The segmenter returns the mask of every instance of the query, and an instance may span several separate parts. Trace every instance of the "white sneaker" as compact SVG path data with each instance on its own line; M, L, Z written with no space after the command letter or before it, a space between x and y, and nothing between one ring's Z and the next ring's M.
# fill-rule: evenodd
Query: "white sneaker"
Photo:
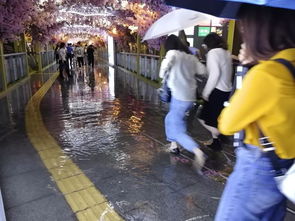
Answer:
M175 154L179 154L180 152L180 150L176 142L171 142L171 144L168 149L169 149L169 152Z
M193 152L194 152L195 156L194 163L194 165L197 170L197 171L199 174L203 174L202 171L202 169L205 163L206 157L205 159L205 154L199 149L201 148L195 148Z

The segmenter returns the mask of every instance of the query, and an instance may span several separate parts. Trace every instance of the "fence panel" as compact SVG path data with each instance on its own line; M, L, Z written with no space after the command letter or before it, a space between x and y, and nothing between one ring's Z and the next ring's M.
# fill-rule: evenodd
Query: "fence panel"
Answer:
M54 51L52 50L50 51L46 51L40 52L41 56L41 60L42 68L44 68L51 64L55 61L54 55Z
M4 57L5 72L6 76L7 85L12 83L28 75L28 73L26 65L26 53L15 53L13 54L5 54Z

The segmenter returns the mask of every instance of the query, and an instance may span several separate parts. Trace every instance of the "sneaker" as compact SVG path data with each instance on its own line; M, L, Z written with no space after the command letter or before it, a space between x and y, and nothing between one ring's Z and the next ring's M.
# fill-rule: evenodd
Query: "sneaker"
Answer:
M180 149L177 147L171 147L170 145L169 150L169 152L173 154L179 154L180 153Z
M219 139L215 139L214 137L212 144L208 145L205 145L211 149L211 150L216 151L222 151L222 147L220 142Z
M194 152L193 150L195 157L194 155L194 160L193 164L197 172L201 175L203 174L202 171L202 169L205 163L206 159L206 155L198 148L196 148L195 150L194 148Z

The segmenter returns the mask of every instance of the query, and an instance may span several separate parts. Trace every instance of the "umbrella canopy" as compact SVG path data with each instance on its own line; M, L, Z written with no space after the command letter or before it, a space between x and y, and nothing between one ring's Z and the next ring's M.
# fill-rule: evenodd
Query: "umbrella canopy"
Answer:
M221 0L223 1L236 2L252 4L258 5L262 5L272 7L283 8L287 9L291 9L295 10L295 1L293 0Z
M238 11L240 7L241 3L235 2L226 2L218 0L165 0L166 4L172 6L189 9L209 14L213 15L218 17L235 19Z
M202 24L204 22L209 21L215 19L219 19L217 18L209 15L194 11L185 9L177 9L163 16L154 23L148 30L145 35L143 39L143 41L152 39L160 37L169 34L173 32L179 31L189 27Z
M282 8L295 10L295 1L293 0L237 0L205 0L207 1L201 0L165 0L166 4L172 6L189 9L201 12L210 14L218 17L229 18L235 19L241 4L244 3L259 5L264 5L266 6Z

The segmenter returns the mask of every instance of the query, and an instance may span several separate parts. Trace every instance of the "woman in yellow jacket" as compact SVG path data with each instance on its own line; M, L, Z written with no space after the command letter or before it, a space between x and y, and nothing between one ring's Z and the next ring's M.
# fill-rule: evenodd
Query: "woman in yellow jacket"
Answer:
M239 12L240 27L245 47L241 48L240 59L244 64L251 60L257 63L247 74L243 82L242 88L238 90L230 100L229 106L224 109L219 117L218 126L221 133L227 135L231 135L241 130L245 130L245 138L243 144L236 149L237 161L233 172L228 180L219 205L215 220L250 221L262 220L269 221L277 221L284 220L286 208L286 198L278 189L274 178L275 174L273 165L264 147L259 144L260 130L275 147L275 153L280 159L276 160L281 169L288 169L293 163L295 156L295 80L290 71L286 66L273 59L285 59L295 66L295 30L294 26L295 16L295 11L284 9L246 5L242 5Z

